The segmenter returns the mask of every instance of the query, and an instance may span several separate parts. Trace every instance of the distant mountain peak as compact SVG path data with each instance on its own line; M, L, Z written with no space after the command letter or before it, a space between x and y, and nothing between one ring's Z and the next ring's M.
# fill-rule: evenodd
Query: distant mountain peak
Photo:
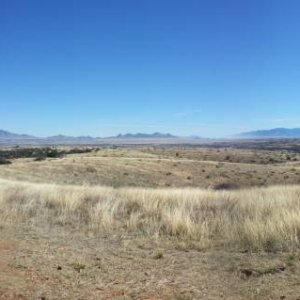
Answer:
M19 139L17 138L21 139L24 138L22 139L31 138L36 138L34 137L29 135L23 134L18 134L3 130L0 129L0 138L5 139Z

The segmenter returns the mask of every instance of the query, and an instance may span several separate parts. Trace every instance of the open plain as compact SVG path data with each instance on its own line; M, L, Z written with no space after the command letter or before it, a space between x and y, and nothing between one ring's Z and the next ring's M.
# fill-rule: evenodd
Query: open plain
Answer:
M288 147L285 141L266 143L252 141L248 142L205 145L160 145L81 147L81 151L69 151L72 146L59 146L57 150L64 150L64 155L56 157L37 157L7 158L9 162L0 165L0 299L187 299L300 299L300 154L298 150L298 141Z

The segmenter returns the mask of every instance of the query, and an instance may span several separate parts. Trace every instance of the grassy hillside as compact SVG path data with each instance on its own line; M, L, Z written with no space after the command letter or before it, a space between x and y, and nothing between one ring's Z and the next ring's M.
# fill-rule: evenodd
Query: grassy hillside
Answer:
M35 158L12 159L10 165L0 165L0 178L34 182L63 184L123 187L171 187L178 188L187 187L212 188L216 189L225 188L229 189L247 188L255 186L264 186L300 184L300 155L291 152L233 149L220 149L185 147L187 148L174 147L162 148L137 147L133 148L122 148L112 149L108 148L90 149L92 152L71 154L74 150L59 150L58 153L64 152L64 156L57 158L45 158L39 161Z

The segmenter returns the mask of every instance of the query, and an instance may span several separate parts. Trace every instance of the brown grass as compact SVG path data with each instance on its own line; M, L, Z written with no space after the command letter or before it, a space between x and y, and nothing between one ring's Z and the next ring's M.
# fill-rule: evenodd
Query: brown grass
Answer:
M20 224L24 222L37 226L44 223L68 226L77 230L89 230L94 233L101 232L127 234L132 233L148 236L164 237L197 243L201 247L219 247L255 251L263 250L267 251L290 250L299 248L300 226L300 187L290 186L280 186L261 189L257 188L237 191L218 191L188 188L184 189L166 189L124 188L64 186L43 184L22 183L4 180L0 180L0 214L2 225L11 222Z
M134 187L161 188L165 187L190 188L222 188L226 189L249 188L256 186L266 186L299 184L299 175L300 169L298 161L286 161L284 155L277 151L229 149L213 149L196 147L166 148L137 147L133 148L101 149L94 152L88 153L67 155L66 157L57 159L49 159L37 162L30 159L21 159L13 160L11 165L1 165L0 172L0 178L30 182L65 185L85 185L121 187ZM224 160L228 154L235 160L230 161ZM273 162L268 162L272 158Z

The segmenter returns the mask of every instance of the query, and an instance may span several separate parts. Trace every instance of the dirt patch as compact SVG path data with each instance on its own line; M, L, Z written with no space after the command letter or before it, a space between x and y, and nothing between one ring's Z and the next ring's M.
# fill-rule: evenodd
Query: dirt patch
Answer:
M0 246L0 254L3 251L8 251L16 249L17 245L17 242L15 241L3 240L5 241L1 241Z
M284 257L279 254L267 255L227 252L216 250L205 252L196 251L192 249L176 250L176 241L164 240L152 240L120 235L105 235L92 238L88 238L82 233L64 231L61 227L44 229L40 228L35 232L33 227L24 232L23 228L15 232L15 237L10 230L11 239L0 241L3 249L0 253L0 299L97 299L133 299L156 300L191 299L226 299L230 300L253 299L278 299L283 295L289 299L297 299L300 295L300 291L296 287L300 273L300 269L297 263L291 268L282 269L284 265ZM158 250L163 253L162 259L153 259L154 255ZM27 238L20 243L17 241L17 237L23 235ZM73 266L82 266L79 271ZM242 272L249 280L242 278ZM245 263L249 267L242 267Z

